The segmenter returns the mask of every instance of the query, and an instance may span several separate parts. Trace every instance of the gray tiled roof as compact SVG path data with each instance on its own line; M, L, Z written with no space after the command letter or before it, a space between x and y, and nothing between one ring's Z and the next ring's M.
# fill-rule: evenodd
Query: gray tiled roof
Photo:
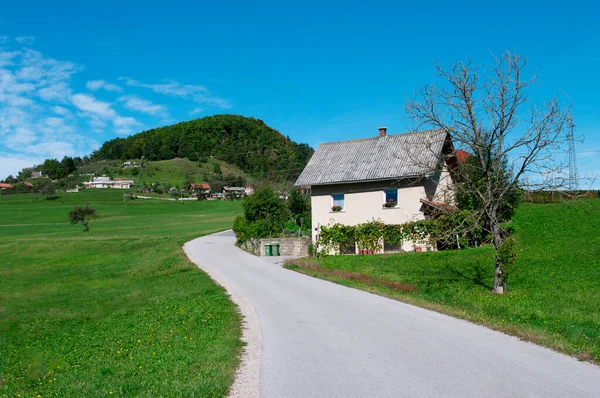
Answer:
M443 146L447 133L441 130L428 130L409 133L362 139L321 144L314 154L296 182L295 186L310 185L318 185L412 177L429 175L435 170L441 156Z

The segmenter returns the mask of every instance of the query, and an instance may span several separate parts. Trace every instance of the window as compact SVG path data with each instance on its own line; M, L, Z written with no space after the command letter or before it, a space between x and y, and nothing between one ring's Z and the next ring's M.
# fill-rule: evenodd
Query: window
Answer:
M343 210L344 208L344 194L332 194L332 210L336 211L333 209L335 208L339 208L337 209Z
M391 204L385 207L396 207L398 203L398 190L396 189L392 189L390 190L385 190L385 204Z

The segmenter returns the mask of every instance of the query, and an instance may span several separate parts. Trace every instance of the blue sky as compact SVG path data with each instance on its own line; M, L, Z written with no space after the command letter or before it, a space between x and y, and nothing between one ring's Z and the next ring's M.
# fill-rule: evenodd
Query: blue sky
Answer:
M377 135L377 126L386 125L390 134L404 132L410 124L403 112L404 102L418 87L435 81L434 61L445 65L469 57L479 63L490 63L490 52L499 54L507 49L529 58L529 72L539 74L539 84L530 91L531 100L540 101L559 93L572 102L577 133L585 135L585 141L577 145L580 174L600 172L600 101L597 94L600 90L600 30L597 23L600 7L592 2L569 1L550 6L548 2L510 3L430 1L412 5L399 2L203 2L100 2L30 1L5 4L0 15L0 178L47 157L88 154L105 140L184 120L219 113L233 113L257 117L293 139L316 147L321 142Z

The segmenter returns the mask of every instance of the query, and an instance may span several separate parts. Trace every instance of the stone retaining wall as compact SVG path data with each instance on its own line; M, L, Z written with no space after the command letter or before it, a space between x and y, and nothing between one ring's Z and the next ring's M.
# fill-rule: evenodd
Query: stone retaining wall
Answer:
M280 256L308 256L308 247L311 242L310 238L306 237L307 238L264 238L260 240L260 255L263 256L265 255L265 245L269 244L278 243L279 245L279 252Z

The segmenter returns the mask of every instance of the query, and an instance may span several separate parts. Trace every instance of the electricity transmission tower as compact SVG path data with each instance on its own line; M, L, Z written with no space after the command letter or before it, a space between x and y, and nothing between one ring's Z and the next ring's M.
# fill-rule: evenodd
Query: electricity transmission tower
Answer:
M574 125L571 117L570 116L568 122L569 124L567 136L568 143L569 175L568 185L570 191L578 190L578 174L576 162L575 142L574 133Z

